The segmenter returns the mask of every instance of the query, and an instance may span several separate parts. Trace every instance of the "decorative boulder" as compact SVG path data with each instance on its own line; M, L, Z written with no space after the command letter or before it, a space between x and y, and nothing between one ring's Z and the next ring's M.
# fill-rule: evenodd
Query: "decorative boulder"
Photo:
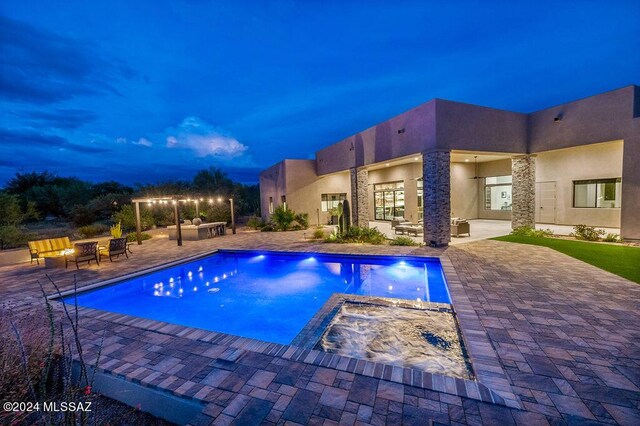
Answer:
M195 218L192 220L192 224L196 226L198 226L202 224L202 220L199 218Z

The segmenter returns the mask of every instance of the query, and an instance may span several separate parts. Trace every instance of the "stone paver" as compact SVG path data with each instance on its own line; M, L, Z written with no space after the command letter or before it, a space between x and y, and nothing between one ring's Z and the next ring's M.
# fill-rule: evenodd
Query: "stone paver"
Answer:
M133 248L132 258L74 270L45 270L42 266L20 265L0 268L0 298L3 311L19 316L43 309L38 280L50 294L54 292L44 273L48 273L62 290L72 289L75 276L80 287L178 258L209 252L219 248L236 248L441 256L461 327L480 381L503 395L510 393L522 409L479 401L486 388L436 375L417 375L409 370L381 367L332 355L202 331L86 309L80 309L80 334L88 359L93 361L105 329L101 368L146 386L165 389L179 396L203 401L205 409L192 424L427 424L429 420L446 424L554 424L595 422L599 423L640 424L640 286L546 248L489 241L475 242L447 249L319 244L305 240L305 232L277 233L241 232L237 235L197 242L186 242L182 248L165 239L155 239ZM459 396L460 385L474 399Z

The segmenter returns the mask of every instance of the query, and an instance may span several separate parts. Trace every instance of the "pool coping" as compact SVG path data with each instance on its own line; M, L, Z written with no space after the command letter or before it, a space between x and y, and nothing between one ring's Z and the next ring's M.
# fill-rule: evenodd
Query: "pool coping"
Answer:
M368 361L301 347L292 344L286 345L221 333L123 314L78 306L78 314L90 318L208 343L227 346L227 350L216 357L222 361L235 362L247 351L255 352L284 359L366 376L421 388L515 408L522 408L519 398L514 393L487 334L470 302L456 271L447 255L443 254L438 256L403 255L398 257L422 259L439 258L451 298L451 304L460 326L462 338L477 380L460 379L444 375ZM47 296L51 300L61 303L60 299L76 292L84 292L183 263L196 260L220 252L257 252L261 250L227 250L219 249L157 265L117 277L92 283ZM186 396L155 383L137 379L144 372L139 369L133 374L124 374L122 367L111 370L106 366L97 365L97 370L157 390L169 392L181 397ZM316 252L323 255L344 255L362 257L357 254ZM278 251L262 250L263 253L299 253L299 251ZM363 257L390 257L388 255L368 255ZM189 398L206 402L194 395ZM89 360L90 365L96 360Z

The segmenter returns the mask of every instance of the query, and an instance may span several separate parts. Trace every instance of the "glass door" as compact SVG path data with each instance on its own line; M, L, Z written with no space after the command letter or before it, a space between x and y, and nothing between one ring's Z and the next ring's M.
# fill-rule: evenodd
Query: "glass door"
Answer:
M374 197L375 219L378 220L391 220L397 216L404 216L404 195L403 182L393 182L393 183L374 184Z

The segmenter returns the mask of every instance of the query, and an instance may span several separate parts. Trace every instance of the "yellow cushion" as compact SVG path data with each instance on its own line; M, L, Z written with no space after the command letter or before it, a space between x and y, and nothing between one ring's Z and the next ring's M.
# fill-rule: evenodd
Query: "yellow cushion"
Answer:
M36 252L40 254L43 253L52 251L53 249L49 240L39 240L37 241L29 241L28 244L29 248L32 252Z
M71 248L72 247L70 241L68 237L63 237L61 238L51 239L50 242L51 242L52 250L56 251L60 251Z

